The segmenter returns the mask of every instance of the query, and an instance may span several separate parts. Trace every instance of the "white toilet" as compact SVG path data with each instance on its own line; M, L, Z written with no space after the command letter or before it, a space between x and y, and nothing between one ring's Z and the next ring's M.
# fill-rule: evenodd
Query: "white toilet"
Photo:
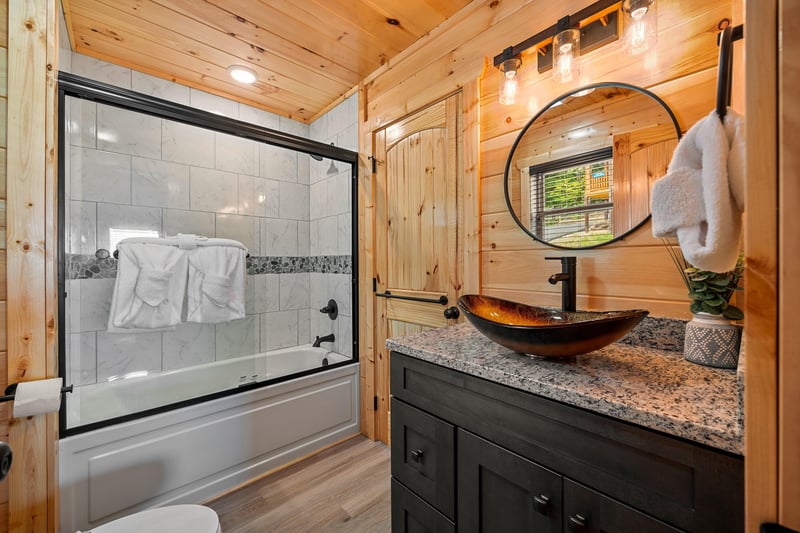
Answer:
M174 505L142 511L110 522L90 530L84 533L221 533L218 516L212 509L199 505Z

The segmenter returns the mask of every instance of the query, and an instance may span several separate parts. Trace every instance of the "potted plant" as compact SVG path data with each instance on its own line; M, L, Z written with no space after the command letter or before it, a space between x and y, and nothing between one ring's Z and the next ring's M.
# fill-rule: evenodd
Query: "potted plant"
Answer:
M684 346L684 357L689 361L709 366L724 368L737 368L742 327L730 322L742 320L744 315L741 309L729 303L734 293L742 290L740 286L744 271L744 260L741 252L733 270L722 273L701 270L689 264L678 249L665 242L672 258L678 269L689 292L690 308L694 318L687 323Z

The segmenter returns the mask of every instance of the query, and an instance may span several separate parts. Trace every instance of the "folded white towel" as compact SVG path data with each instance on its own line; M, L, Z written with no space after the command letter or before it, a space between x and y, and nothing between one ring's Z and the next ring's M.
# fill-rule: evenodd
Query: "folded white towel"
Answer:
M654 183L651 200L652 225L654 237L676 237L687 262L700 269L724 273L734 268L739 254L744 196L744 135L743 117L729 108L723 125L715 111L697 122L681 140L675 151L667 174Z
M246 249L234 246L213 246L205 245L189 251L187 310L186 322L211 323L225 322L245 317L245 281Z
M171 245L130 243L123 241L118 246L119 253L116 278L112 299L108 325L108 332L119 332L152 331L156 329L170 329L180 324L182 307L185 293L188 264L186 252Z

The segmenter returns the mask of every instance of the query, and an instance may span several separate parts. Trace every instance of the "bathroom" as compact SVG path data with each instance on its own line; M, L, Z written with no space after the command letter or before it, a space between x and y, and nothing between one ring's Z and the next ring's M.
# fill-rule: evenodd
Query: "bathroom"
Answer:
M372 11L372 32L362 46L381 48L374 32L386 31L386 57L322 103L323 84L306 89L319 103L313 111L303 111L291 98L300 85L275 76L273 112L245 103L255 92L245 90L234 98L216 98L233 83L203 82L171 58L163 62L175 72L145 71L114 63L113 32L120 52L141 49L142 56L154 56L176 37L150 49L154 25L115 31L108 2L64 2L74 47L85 52L64 53L54 38L59 1L29 2L34 14L20 13L15 2L8 2L10 20L42 19L49 30L38 46L12 40L26 36L25 24L9 24L8 71L30 64L40 85L20 90L20 76L8 75L8 138L6 203L8 212L7 291L7 383L58 376L58 333L74 332L73 352L97 354L102 337L90 293L66 288L69 323L56 320L58 303L54 174L59 160L43 156L56 145L55 76L45 65L57 60L57 70L170 100L169 92L189 107L220 113L209 101L237 110L232 118L264 127L318 143L292 152L302 170L293 183L308 190L307 212L263 219L291 220L310 236L287 251L264 251L267 227L237 194L232 210L211 208L217 237L241 239L254 257L351 256L351 271L321 272L308 265L302 272L252 273L253 304L242 328L219 326L205 344L247 343L247 355L283 348L289 341L270 341L286 333L297 346L334 332L337 352L357 357L356 373L349 376L357 401L347 400L355 421L351 431L385 442L390 440L387 337L463 320L434 315L386 295L411 295L390 279L406 265L424 264L424 254L407 253L405 261L394 264L377 235L385 229L379 216L395 214L373 187L387 167L379 152L393 146L391 126L439 101L459 136L452 185L441 197L455 201L457 272L444 286L426 286L417 296L436 299L445 294L450 309L463 294L483 294L529 304L560 306L562 288L546 283L559 266L544 257L566 254L531 239L516 226L505 205L503 172L510 147L522 127L548 102L577 87L605 80L641 86L662 97L674 112L682 133L714 108L718 50L714 42L721 19L746 24L746 37L734 44L732 108L744 113L759 145L748 144L748 161L765 179L756 186L748 182L744 238L747 262L744 289L736 303L745 310L746 386L745 451L747 530L769 520L797 526L781 502L792 493L791 428L791 411L778 408L797 394L791 387L777 387L778 377L790 384L793 366L781 363L793 337L775 303L792 298L791 288L775 281L786 272L777 257L791 257L792 248L777 239L778 231L792 232L791 210L781 210L779 220L769 214L793 192L778 189L777 175L795 172L777 126L785 110L769 104L796 91L793 84L780 85L776 73L796 65L796 54L777 55L776 49L791 50L793 31L779 34L787 41L779 48L776 21L794 21L792 7L772 2L658 0L658 53L631 60L617 41L581 56L581 80L561 86L545 71L540 74L530 53L523 53L517 104L505 107L498 102L499 75L491 60L505 49L592 5L589 0L560 3L509 1L437 2L438 16L416 4ZM577 307L584 309L648 309L652 318L691 319L682 281L661 241L652 237L649 222L621 241L597 249L569 251L577 257ZM60 426L57 416L12 419L9 410L7 438L16 452L9 480L7 502L11 531L56 531L59 509L69 505L55 461ZM347 2L303 8L261 2L263 13L239 13L248 40L264 29L297 28L301 10L311 20L342 20L344 34L352 36L359 13ZM314 187L333 164L341 182L358 176L358 195L343 194L358 224L330 223L314 219L320 212L332 217L330 189L322 202L314 199ZM125 371L123 350L112 350L120 359L93 363L91 356L72 362L64 385L85 386ZM270 276L283 276L288 284L302 276L307 295L274 311L264 309ZM332 298L350 309L334 321L318 311ZM113 250L98 236L75 254L90 256L100 249ZM17 110L36 118L39 130L20 131ZM265 330L271 314L283 311L299 318ZM334 55L358 55L359 44L346 38ZM165 1L144 2L142 16L162 11ZM67 285L109 284L108 279L68 279ZM36 165L24 165L20 147L40 156ZM258 220L258 230L233 223L242 216ZM424 14L436 23L421 32L415 23ZM340 279L358 278L350 299ZM399 314L390 326L381 322L381 310ZM16 472L35 472L35 482L23 482ZM397 37L401 31L419 35L412 44ZM411 313L426 317L422 325L405 320ZM339 148L357 153L358 159L344 160ZM439 256L429 273L448 268ZM297 47L282 53L298 62ZM274 180L255 170L253 196L257 179ZM75 197L72 204L103 201ZM180 207L142 205L166 211ZM213 494L204 494L192 503L208 500ZM756 101L759 112L745 113ZM232 18L218 24L237 27ZM74 210L66 220L82 219ZM37 213L21 209L30 202ZM247 60L241 47L233 53ZM256 289L266 296L259 304ZM758 53L759 62L745 62Z

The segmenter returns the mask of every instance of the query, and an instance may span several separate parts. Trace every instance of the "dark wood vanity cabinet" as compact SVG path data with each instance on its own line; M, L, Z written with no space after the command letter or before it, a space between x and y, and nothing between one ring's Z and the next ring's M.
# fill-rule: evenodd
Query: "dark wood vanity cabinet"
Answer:
M392 352L391 380L392 402L392 523L394 532L586 532L631 533L688 531L733 533L743 531L744 511L743 458L646 429Z

